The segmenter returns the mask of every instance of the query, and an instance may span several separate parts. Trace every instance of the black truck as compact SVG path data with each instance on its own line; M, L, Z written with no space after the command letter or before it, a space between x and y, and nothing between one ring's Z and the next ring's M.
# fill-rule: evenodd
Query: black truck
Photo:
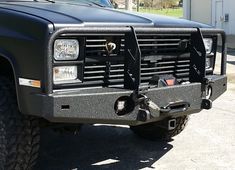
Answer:
M207 25L185 20L156 15L122 11L112 8L112 4L94 0L0 0L0 170L30 170L35 163L39 151L40 128L49 127L64 131L68 130L73 132L79 130L82 124L114 124L129 125L131 130L136 134L149 140L168 140L182 131L187 123L189 114L197 113L204 109L211 109L213 101L226 91L227 87L226 66L226 36L223 30L215 29ZM222 51L220 74L215 74L215 64L219 39L221 39L221 53Z

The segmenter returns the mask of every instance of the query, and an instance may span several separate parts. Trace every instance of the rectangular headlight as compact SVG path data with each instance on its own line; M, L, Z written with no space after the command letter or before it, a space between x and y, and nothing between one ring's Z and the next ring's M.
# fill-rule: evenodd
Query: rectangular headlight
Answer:
M61 61L66 60L76 60L78 58L79 52L79 44L78 40L72 39L56 39L54 43L54 59L57 60Z
M78 71L77 66L57 66L59 67L54 67L53 70L53 79L55 84L64 83L69 83L70 81L77 80L78 76Z
M212 51L213 43L213 39L211 38L205 38L203 39L206 51L207 54L210 54Z

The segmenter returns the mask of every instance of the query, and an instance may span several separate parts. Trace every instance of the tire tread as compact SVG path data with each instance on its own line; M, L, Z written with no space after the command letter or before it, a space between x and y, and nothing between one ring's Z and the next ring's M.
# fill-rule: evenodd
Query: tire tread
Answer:
M176 118L176 128L173 130L168 130L166 125L168 119L163 120L159 122L156 122L144 125L136 126L131 126L130 129L137 135L141 137L146 139L155 141L158 140L171 141L172 138L177 135L181 133L185 128L189 119L189 116L184 116Z
M39 121L37 118L29 116L24 115L19 112L18 109L15 92L14 83L8 79L4 77L0 76L0 170L29 170L35 165L38 153L39 147L40 136Z

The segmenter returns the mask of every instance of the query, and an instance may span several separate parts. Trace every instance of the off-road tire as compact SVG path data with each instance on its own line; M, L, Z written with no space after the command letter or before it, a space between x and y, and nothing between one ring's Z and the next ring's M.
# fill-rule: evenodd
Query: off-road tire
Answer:
M167 128L168 123L168 119L163 120L159 122L156 122L148 124L137 126L131 126L130 129L137 135L141 137L146 139L155 141L158 140L170 141L172 138L173 137L181 133L185 128L189 119L189 117L187 116L184 116L176 118L176 128L173 130L168 130L168 126Z
M40 135L39 137L39 122L37 118L26 116L20 113L18 109L15 91L14 85L15 84L8 79L4 77L0 76L0 170L30 170L34 165L38 155Z

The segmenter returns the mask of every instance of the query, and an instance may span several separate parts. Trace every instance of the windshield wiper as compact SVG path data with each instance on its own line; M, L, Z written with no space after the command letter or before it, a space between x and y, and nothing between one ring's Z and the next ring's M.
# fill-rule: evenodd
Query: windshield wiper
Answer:
M56 3L55 2L54 0L44 0L44 1L52 3ZM34 0L34 2L41 2L41 0Z
M101 7L105 7L105 5L103 5L97 2L95 2L91 0L82 0L81 3L83 3L93 6L91 5L95 5Z
M96 5L100 7L105 7L105 6L96 2L91 1L87 1L90 3Z
M95 5L101 7L106 7L106 6L96 2L89 0L83 0L85 1L81 1L81 3L91 5L89 6ZM56 1L54 0L32 0L35 2L39 2L46 1L52 3L56 3ZM63 2L59 0L58 2Z

